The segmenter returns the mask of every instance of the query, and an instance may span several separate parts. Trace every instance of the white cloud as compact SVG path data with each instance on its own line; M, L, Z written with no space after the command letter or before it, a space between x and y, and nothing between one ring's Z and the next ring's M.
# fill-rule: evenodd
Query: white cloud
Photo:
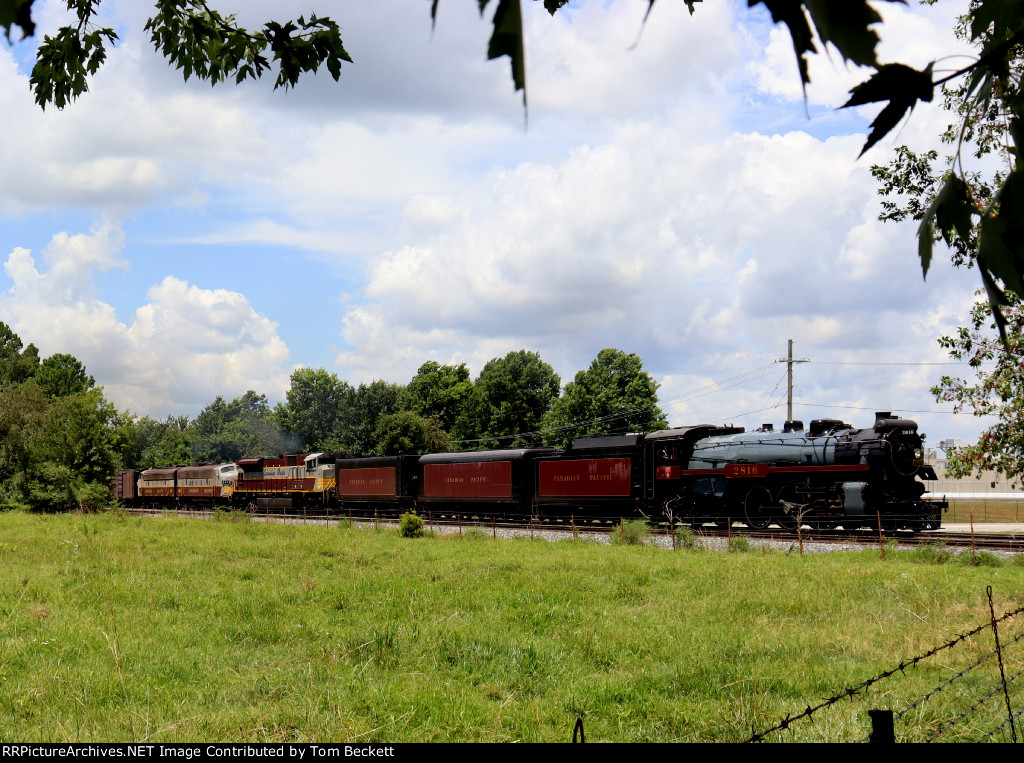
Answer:
M44 357L57 352L72 353L84 363L117 405L148 413L195 413L217 395L233 397L251 388L279 399L287 386L289 351L277 334L277 325L254 311L242 294L221 289L206 290L169 276L148 291L149 302L138 309L130 326L118 319L113 308L94 296L93 273L126 264L114 257L124 248L121 231L106 225L87 234L56 234L44 251L46 271L40 271L30 251L18 247L8 257L4 267L13 284L7 296L0 297L0 314L26 342L35 342Z

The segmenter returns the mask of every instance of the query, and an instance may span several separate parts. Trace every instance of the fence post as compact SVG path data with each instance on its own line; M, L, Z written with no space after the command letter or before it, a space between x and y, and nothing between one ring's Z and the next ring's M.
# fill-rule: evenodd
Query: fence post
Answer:
M880 515L880 511L876 511L877 522L879 541L880 553L881 559L885 560L885 549L883 539L882 527L882 523Z
M869 743L895 743L893 710L872 709L868 711L872 725L872 729L869 739Z
M973 510L969 511L970 526L972 557L972 564L977 567L977 555L975 541L973 518Z
M573 733L573 743L585 743L585 736L582 718L578 717L576 721Z
M1017 743L1017 736L1015 726L1014 716L1010 702L1005 675L999 638L997 624L992 597L992 586L987 586L986 590L990 607L991 622L996 646L996 650L1004 695L1013 742Z

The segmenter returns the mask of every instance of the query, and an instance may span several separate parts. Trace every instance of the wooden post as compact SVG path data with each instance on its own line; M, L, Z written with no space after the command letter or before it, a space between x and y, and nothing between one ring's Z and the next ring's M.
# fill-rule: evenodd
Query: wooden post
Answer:
M869 739L869 743L895 743L893 710L886 710L874 709L868 711L872 724L872 729Z
M879 542L880 548L880 555L882 559L885 559L885 550L883 541L882 528L882 524L880 515L880 511L876 511L877 522Z
M977 555L976 551L973 518L973 508L969 513L971 539L972 555L972 564L977 567Z
M496 538L496 514L492 516L492 538Z

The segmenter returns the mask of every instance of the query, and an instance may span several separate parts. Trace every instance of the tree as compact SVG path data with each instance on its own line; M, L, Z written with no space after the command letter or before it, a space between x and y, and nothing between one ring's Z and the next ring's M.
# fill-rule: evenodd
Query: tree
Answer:
M470 448L519 447L538 442L540 422L559 392L560 380L550 365L542 361L538 353L520 350L508 353L504 358L495 358L487 363L476 380L462 412L455 424L452 435Z
M428 361L422 365L406 387L407 405L410 410L423 417L434 418L444 430L450 431L462 410L472 389L469 370L464 362L456 366L442 365L435 361Z
M39 358L38 351L34 344L29 344L24 350L21 338L11 330L7 324L0 322L0 385L9 384L18 384L35 375L39 366Z
M566 385L561 397L555 400L542 422L545 444L567 446L579 436L654 431L668 426L657 400L657 384L642 367L642 360L635 354L611 348L601 350L587 370L578 372L572 381Z
M957 360L967 361L977 375L974 383L945 375L932 391L938 401L953 403L955 413L968 409L976 416L996 416L996 422L984 431L976 444L957 449L949 454L947 474L957 478L966 476L977 470L995 470L1016 482L1024 473L1024 303L1012 296L1010 305L1001 308L1006 342L1001 341L996 330L996 324L985 301L979 300L972 311L970 327L963 327L953 336L940 339L940 344ZM995 367L987 368L982 365L995 362Z
M446 452L449 446L449 437L436 419L423 417L412 411L406 411L380 416L374 434L375 447L374 452L379 455L391 455Z
M322 368L318 369L301 368L291 373L291 384L286 396L286 402L277 404L274 414L278 426L284 431L297 435L308 450L329 450L338 448L336 438L341 426L342 411L352 390L348 383Z
M35 374L35 382L49 397L64 397L89 390L95 386L95 379L87 373L83 364L73 356L68 354L59 353L45 359L40 365Z
M232 462L244 457L266 457L280 454L289 449L289 438L276 427L266 396L250 390L227 404L220 395L200 413L190 427L191 442L189 446L193 460L200 461Z
M1021 301L1016 287L1003 292L1003 283L984 270L991 246L992 221L1001 215L1004 204L1016 204L1016 181L1010 182L1016 162L1014 105L1020 98L1020 75L1024 68L1024 56L1019 45L1007 53L1008 77L981 102L975 96L976 83L966 80L943 88L944 105L952 120L941 138L953 150L941 163L958 169L953 175L936 167L940 162L938 151L916 154L902 145L889 165L871 168L879 182L883 209L880 219L888 221L919 220L922 244L942 240L950 247L954 264L969 267L978 262L988 297L974 305L968 326L938 341L956 360L967 360L977 373L976 383L945 375L932 390L938 402L953 403L955 411L971 410L978 416L995 415L998 422L983 432L976 444L949 454L949 473L960 478L977 469L996 469L1012 479L1024 472L1024 431L1021 427L1021 362L1024 358L1024 335L1021 331ZM968 15L961 19L956 34L971 40L984 4L975 0ZM987 370L980 364L995 361L995 369ZM991 322L992 336L985 330Z
M401 385L389 383L382 380L376 380L369 384L361 384L346 395L338 429L335 435L335 440L338 444L337 448L356 456L366 456L376 453L378 444L376 436L380 420L384 417L396 414L401 411L404 398L404 389Z

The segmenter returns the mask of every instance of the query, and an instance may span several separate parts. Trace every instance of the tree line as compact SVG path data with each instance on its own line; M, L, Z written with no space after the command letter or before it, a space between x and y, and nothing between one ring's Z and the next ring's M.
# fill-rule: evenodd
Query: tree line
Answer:
M325 369L300 368L293 372L285 399L272 407L266 395L251 390L229 402L219 395L195 416L168 416L164 421L116 409L76 357L60 353L41 360L35 344L27 345L5 324L0 322L0 507L42 510L91 509L107 503L113 474L120 468L153 468L204 462L232 462L244 457L274 457L285 453L335 451L353 457L543 445L566 446L579 436L652 431L668 426L657 400L658 385L646 372L638 355L607 347L562 390L560 377L535 351L519 350L489 361L473 381L465 363L449 365L427 360L405 385L380 380L353 385Z

